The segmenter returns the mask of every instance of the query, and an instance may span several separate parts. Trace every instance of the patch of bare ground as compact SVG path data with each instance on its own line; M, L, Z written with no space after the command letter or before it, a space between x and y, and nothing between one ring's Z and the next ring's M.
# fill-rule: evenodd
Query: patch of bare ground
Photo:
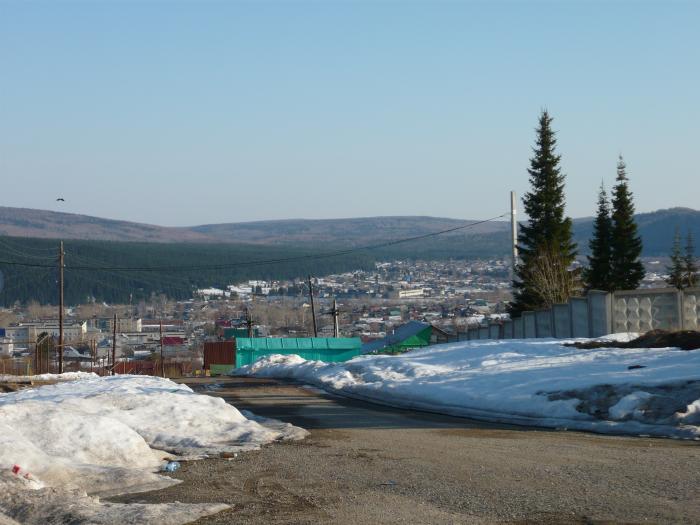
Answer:
M700 349L700 332L690 330L676 331L654 330L644 334L637 338L628 342L608 341L601 340L597 341L576 342L564 344L570 346L583 349L606 348L676 348L684 350L691 350Z

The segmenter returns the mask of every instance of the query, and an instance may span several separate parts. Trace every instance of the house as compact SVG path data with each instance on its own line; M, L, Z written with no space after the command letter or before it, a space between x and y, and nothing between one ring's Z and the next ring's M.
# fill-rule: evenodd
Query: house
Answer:
M381 339L366 343L362 348L362 353L380 352L385 353L401 353L412 349L424 347L434 344L447 343L450 339L449 334L443 330L430 324L417 321L411 321L394 329L392 333Z

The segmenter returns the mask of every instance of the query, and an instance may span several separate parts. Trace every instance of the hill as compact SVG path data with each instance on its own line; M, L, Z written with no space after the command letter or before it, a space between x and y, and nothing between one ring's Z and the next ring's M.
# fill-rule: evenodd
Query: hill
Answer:
M643 241L643 254L647 256L664 256L670 253L673 238L676 227L681 228L681 233L685 239L686 232L691 231L699 244L700 242L700 211L681 207L636 214L635 218ZM583 218L574 220L574 236L579 244L581 253L588 253L588 240L592 234L593 224L593 218Z
M0 236L58 239L160 243L222 243L283 246L316 250L321 248L357 246L421 235L465 225L477 221L423 216L396 216L318 220L298 219L212 224L187 227L168 227L107 219L75 214L20 208L0 207ZM440 253L455 253L455 244L462 242L482 245L467 247L461 251L462 255L476 252L498 256L508 252L508 222L498 220L423 241L417 246L398 246L395 253L414 253L416 249L424 253L429 247ZM668 254L676 225L684 232L691 230L700 244L700 211L684 208L672 208L648 213L637 214L636 218L644 243L644 254L652 256ZM580 246L580 253L587 253L587 243L592 231L592 217L574 219L574 235Z
M169 228L60 213L0 208L0 232L40 232L45 238L18 236L0 237L0 260L35 264L39 267L0 264L0 305L33 299L43 302L55 302L57 236L66 239L66 300L70 305L92 299L110 302L125 302L149 297L154 293L163 293L174 298L191 297L192 288L224 285L246 279L280 279L371 268L376 261L396 259L434 259L507 257L509 253L509 227L504 221L487 223L476 228L370 250L363 250L337 257L311 258L313 254L325 253L443 230L464 224L468 221L427 217L382 217L353 219L268 221L200 226L189 228ZM649 256L668 255L675 227L693 231L700 245L700 212L683 207L636 215L644 243L644 254ZM585 254L592 227L592 218L575 219L574 230L581 254ZM226 265L224 269L175 271L146 269L152 267L197 266ZM86 270L81 267L144 267L141 271ZM251 261L286 259L291 257L300 259L272 264L245 264ZM159 242L131 242L134 238L141 240L155 239ZM71 239L81 235L87 239Z
M213 224L188 227L168 227L107 219L83 215L22 208L0 207L0 236L60 239L100 240L171 243L176 242L272 244L325 243L341 243L345 245L355 245L419 235L452 228L477 221L418 216L357 218L313 220L307 219L296 219ZM485 234L507 231L508 226L503 220L479 225L469 230L470 234Z

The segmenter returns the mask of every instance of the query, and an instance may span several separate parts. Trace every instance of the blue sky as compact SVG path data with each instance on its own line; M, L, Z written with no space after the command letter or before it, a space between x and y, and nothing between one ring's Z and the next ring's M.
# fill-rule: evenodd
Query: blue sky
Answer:
M528 187L526 172L539 111L546 106L554 117L567 184L568 213L575 217L593 214L599 181L612 185L618 153L625 155L638 210L698 205L700 105L700 2L288 2L107 2L25 2L0 0L0 168L3 184L0 205L50 209L168 225L305 217L320 218L384 215L426 215L479 219L506 212L511 188L521 195Z

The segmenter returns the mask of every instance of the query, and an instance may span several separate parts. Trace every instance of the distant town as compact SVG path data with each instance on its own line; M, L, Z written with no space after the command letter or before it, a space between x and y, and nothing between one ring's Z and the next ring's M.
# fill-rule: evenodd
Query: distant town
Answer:
M195 290L190 300L174 301L161 294L136 304L112 305L97 302L67 307L63 328L65 345L63 356L66 370L84 370L107 373L114 367L123 373L153 373L162 356L165 372L172 376L191 374L202 370L204 343L248 336L286 338L312 337L314 333L308 278L289 280L251 280L231 284L224 288L204 288ZM356 271L311 278L315 307L317 337L334 337L333 303L337 306L338 337L359 338L364 345L386 338L398 328L413 321L432 328L441 335L434 341L458 340L468 329L508 318L507 304L511 297L510 262L504 259L482 260L418 261L390 261L377 263L372 271ZM56 371L59 324L55 307L30 303L0 310L0 373L23 373ZM664 263L657 259L646 259L645 264L648 270L642 288L665 286ZM43 337L47 345L45 361L39 362L41 353L34 350Z

